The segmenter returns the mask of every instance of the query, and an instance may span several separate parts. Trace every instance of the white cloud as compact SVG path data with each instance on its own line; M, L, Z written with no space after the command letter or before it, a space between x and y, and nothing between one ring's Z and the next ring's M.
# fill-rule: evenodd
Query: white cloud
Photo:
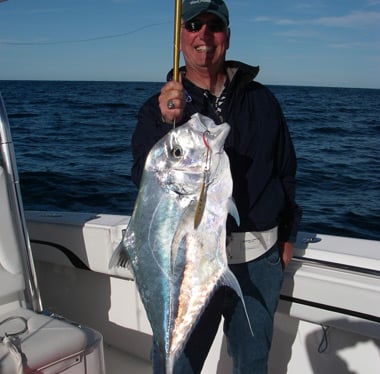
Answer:
M289 19L278 19L270 17L264 16L258 16L253 19L254 22L265 22L272 23L280 25L292 25L299 24L300 22L300 21Z
M380 23L380 12L369 12L357 11L347 15L339 16L322 17L318 19L311 21L314 24L332 27L347 27L351 28L360 27L360 28L364 26L367 27L370 25L374 25L378 26Z
M300 9L310 9L314 8L315 4L307 3L301 3L295 6L297 7L295 8Z
M337 16L329 16L317 18L318 19L304 20L289 19L287 18L281 19L270 17L265 16L261 16L254 18L254 22L269 22L274 24L283 26L292 25L301 25L310 24L331 27L358 28L374 26L378 27L380 24L380 12L373 12L357 11L347 15Z
M282 36L283 37L299 39L312 38L318 37L319 33L318 32L302 29L293 29L285 31L275 33L274 35Z
M368 0L369 5L371 6L380 5L380 0Z
M329 45L330 48L337 49L369 49L373 50L376 49L380 49L380 42L374 42L376 43L369 42L351 41L353 42L339 43L333 43Z

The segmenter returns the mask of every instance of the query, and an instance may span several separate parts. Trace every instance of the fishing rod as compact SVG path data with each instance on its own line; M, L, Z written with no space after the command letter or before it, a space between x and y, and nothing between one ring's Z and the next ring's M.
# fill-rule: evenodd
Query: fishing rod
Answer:
M174 27L174 38L173 61L173 80L177 82L179 81L179 70L180 48L180 43L181 21L181 16L182 0L175 0L175 4Z
M175 0L174 24L174 31L173 54L173 80L177 83L179 80L179 71L180 49L180 44L181 22L181 16L182 0ZM176 126L176 121L174 117L173 124L173 130Z

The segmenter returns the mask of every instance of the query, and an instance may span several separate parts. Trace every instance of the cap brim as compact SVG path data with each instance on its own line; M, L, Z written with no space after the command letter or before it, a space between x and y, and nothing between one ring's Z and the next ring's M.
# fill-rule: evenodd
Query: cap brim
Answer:
M183 21L185 22L189 21L193 19L199 15L205 13L210 13L215 15L222 20L225 25L228 26L228 22L226 18L219 13L215 11L211 10L205 10L207 11L202 10L200 11L196 11L185 16L182 16Z

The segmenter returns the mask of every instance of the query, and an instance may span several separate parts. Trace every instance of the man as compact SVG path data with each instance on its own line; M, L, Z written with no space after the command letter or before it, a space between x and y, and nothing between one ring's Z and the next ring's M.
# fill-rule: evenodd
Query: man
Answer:
M177 127L189 120L192 114L199 112L211 118L217 123L229 122L231 130L225 144L225 150L229 157L234 185L233 196L239 212L241 224L238 228L232 219L227 221L227 227L230 238L227 250L230 266L240 284L255 336L249 331L242 303L231 289L222 289L216 294L204 313L174 369L175 373L200 373L223 314L224 320L224 330L228 344L228 351L233 360L233 374L266 373L268 357L272 338L274 313L277 307L284 269L291 259L293 247L301 212L295 201L295 185L296 159L293 145L279 104L268 89L253 80L260 69L235 61L225 61L230 41L229 16L227 7L222 0L184 0L182 7L181 49L186 66L181 69L180 82L172 82L170 74L160 93L148 100L141 108L132 141L134 161L132 172L133 181L139 185L146 156L153 145L172 128L173 122ZM153 347L153 365L155 373L163 373L159 355Z

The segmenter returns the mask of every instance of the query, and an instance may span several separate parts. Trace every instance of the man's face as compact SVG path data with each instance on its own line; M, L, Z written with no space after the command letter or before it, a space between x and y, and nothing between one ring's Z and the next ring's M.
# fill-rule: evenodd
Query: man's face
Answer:
M181 49L187 66L195 70L206 68L217 71L224 63L226 51L229 46L229 30L217 16L210 13L203 13L187 23L182 25L181 40Z

